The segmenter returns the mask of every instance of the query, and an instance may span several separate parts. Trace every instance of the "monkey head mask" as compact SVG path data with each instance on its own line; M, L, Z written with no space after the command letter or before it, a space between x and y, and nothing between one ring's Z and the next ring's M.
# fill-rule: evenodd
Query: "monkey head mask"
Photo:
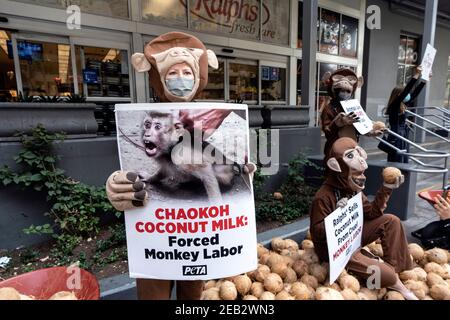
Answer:
M170 32L156 38L146 45L144 49L144 53L135 53L132 57L132 63L137 72L149 72L150 83L156 94L163 102L189 102L196 98L207 85L208 77L208 65L215 69L218 69L218 61L216 56L213 51L207 49L199 39L193 36L179 32Z
M323 81L327 87L328 92L331 98L339 101L343 101L351 99L354 95L357 88L363 86L363 78L361 77L358 78L356 74L350 69L340 69L332 73L328 72L323 76Z
M332 177L327 177L329 182L331 179L333 185L339 189L351 192L359 192L363 190L365 186L366 177L364 176L364 172L368 167L366 162L367 156L366 152L351 138L339 138L333 145L330 153L330 157L326 165L333 171Z

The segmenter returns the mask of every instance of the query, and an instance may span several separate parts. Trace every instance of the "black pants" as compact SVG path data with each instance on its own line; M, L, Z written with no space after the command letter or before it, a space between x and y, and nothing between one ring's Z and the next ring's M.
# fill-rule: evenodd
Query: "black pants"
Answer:
M408 163L408 157L404 155L400 154L395 150L391 149L391 150L388 154L387 161L389 162ZM402 140L394 136L390 135L388 138L388 141L399 149L408 151L409 153L409 144ZM400 125L397 130L393 131L402 136L408 139L409 135L409 127L405 125Z

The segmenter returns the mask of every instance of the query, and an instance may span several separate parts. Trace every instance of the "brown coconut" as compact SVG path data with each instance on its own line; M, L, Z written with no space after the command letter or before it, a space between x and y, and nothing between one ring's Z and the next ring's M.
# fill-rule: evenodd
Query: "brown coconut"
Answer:
M300 282L302 282L306 284L308 286L316 290L317 289L319 285L318 281L314 276L307 274L305 274L300 278Z
M275 300L295 300L295 298L286 291L283 290L281 291L276 295Z
M226 300L236 300L238 293L236 287L234 283L230 281L225 281L221 284L219 294L221 299Z
M275 294L271 292L267 291L266 291L260 296L259 300L275 300Z
M305 261L301 260L296 260L298 261L295 261L292 267L292 268L296 273L298 277L300 277L307 273L309 273L309 267L307 263Z
M236 277L235 276L234 281L233 281L239 294L243 296L247 294L250 290L252 283L251 279L246 275L241 275Z
M284 278L283 277L284 283L295 283L293 282L297 281L297 275L295 271L292 268L288 267L286 271L286 274Z
M425 253L427 257L427 258L430 262L434 262L440 264L440 265L445 264L448 262L447 254L446 250L445 250L438 248L432 248L434 249L427 250Z
M312 298L311 290L310 290L306 284L299 282L294 282L291 287L290 294L294 296L296 300L311 300Z
M353 276L348 274L338 278L339 285L344 289L349 289L356 293L359 291L360 291L360 286L359 281Z
M384 297L385 300L405 300L405 297L404 299L403 295L396 291L388 291Z
M15 289L11 287L3 287L5 288L0 288L0 300L21 300L20 293Z
M313 264L309 266L310 272L310 274L316 278L319 283L323 283L326 279L328 274L327 268L319 264Z
M438 300L442 300L446 299L446 297L450 296L450 288L445 284L435 284L437 285L433 285L430 289L430 295L433 299Z
M207 289L203 292L201 300L221 300L219 292L220 292L220 289L216 287L215 287Z
M392 184L396 183L398 176L399 178L402 174L400 170L394 167L388 167L384 169L382 173L383 179L384 182L388 184Z
M280 237L274 237L276 238L272 238L271 242L271 246L272 250L277 251L275 252L280 252L281 250L286 249L286 247L285 240Z
M259 298L265 290L264 287L263 283L259 282L255 282L253 283L252 283L250 291L251 295L255 296L255 297Z
M243 297L243 300L258 300L258 298L252 295L247 295Z
M282 279L278 274L274 273L270 273L265 279L264 282L264 287L266 290L271 292L275 294L283 290L283 283Z
M307 249L313 249L314 247L314 243L310 240L306 239L302 241L301 245L302 249L306 250Z
M346 288L340 292L344 299L345 300L359 300L357 293L350 289Z
M254 274L254 278L259 282L263 283L268 274L272 273L271 272L269 267L265 265L261 265L263 266L258 267Z
M316 299L319 300L344 300L344 298L341 294L341 293L336 290L333 289L328 287L320 287L316 289Z
M74 292L65 291L61 291L56 293L49 298L49 300L78 300Z

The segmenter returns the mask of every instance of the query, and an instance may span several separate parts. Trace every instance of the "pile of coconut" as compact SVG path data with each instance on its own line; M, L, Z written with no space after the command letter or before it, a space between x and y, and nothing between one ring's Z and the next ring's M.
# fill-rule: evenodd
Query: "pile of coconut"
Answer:
M16 290L15 288L9 287L3 287L5 288L0 288L0 300L37 300L34 296L21 294L21 293ZM65 291L60 291L51 296L48 300L78 300L76 296L73 292Z
M303 240L300 247L298 243L290 239L273 238L271 242L272 251L259 244L257 248L258 262L258 268L251 272L233 277L217 280L211 280L206 282L202 300L383 300L406 300L400 293L385 289L369 289L364 286L365 282L343 270L336 282L329 286L328 271L328 264L320 262L315 252L313 243L308 236L307 239ZM414 268L399 274L400 278L409 289L421 300L450 300L450 251L437 248L425 251L418 244L410 244L409 249L414 262ZM382 258L383 252L381 244L377 241L364 248Z

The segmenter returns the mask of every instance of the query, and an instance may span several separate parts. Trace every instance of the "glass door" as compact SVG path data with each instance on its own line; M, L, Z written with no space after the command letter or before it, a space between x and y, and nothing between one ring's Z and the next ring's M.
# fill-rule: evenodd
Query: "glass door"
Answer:
M12 41L12 33L9 31L0 29L0 102L10 102L15 101L18 97L16 71L14 63L14 57Z

